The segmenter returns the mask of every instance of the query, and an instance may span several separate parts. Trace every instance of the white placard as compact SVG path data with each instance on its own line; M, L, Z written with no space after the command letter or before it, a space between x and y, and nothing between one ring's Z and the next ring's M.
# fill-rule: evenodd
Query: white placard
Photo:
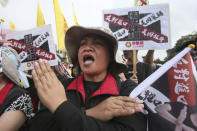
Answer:
M25 31L19 32L9 35L6 36L6 39L11 42L10 46L15 49L18 53L20 57L21 61L21 64L20 69L23 70L30 70L34 68L34 62L40 59L44 59L48 60L50 65L52 66L57 65L56 54L56 52L53 37L51 29L51 25L45 25L47 26L43 26L29 30Z
M170 41L170 37L169 16L169 5L167 4L161 4L163 5L159 5L139 6L130 8L118 9L105 10L103 11L104 19L104 27L108 28L113 32L119 43L119 49L124 50L129 50L150 49L167 49L171 48Z

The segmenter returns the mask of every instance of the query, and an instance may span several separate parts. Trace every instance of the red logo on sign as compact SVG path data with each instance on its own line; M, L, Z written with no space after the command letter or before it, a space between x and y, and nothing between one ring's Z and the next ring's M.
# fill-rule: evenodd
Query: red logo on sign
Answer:
M31 63L27 63L27 67L31 67Z
M127 47L131 47L131 42L126 42L125 46Z

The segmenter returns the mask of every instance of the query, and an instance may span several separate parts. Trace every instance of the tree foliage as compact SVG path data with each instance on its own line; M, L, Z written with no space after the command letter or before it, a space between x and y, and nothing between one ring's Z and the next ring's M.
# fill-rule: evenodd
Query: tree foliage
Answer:
M194 33L184 36L183 36L179 39L177 41L175 45L172 49L167 50L167 57L163 60L165 61L161 61L160 64L162 64L166 62L176 55L177 54L189 44L195 44L197 41L197 32L192 32Z

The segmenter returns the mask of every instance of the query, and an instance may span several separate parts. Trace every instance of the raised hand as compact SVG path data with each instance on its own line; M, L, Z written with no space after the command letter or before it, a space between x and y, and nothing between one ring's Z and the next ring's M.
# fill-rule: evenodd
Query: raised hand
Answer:
M126 77L125 77L124 73L120 73L119 76L122 81L126 81Z
M136 75L134 75L129 78L132 80L137 84L138 84L138 79Z
M34 82L36 88L41 102L52 112L54 112L59 105L63 102L67 100L66 94L63 86L56 76L55 74L49 65L47 61L43 60L38 60L40 61L35 63L35 67L33 71L32 70L32 75Z

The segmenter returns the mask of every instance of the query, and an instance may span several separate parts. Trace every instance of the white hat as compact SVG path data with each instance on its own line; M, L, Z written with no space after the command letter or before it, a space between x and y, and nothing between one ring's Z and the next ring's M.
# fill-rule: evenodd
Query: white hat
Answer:
M20 86L21 86L21 82L25 88L29 87L29 84L26 76L25 73L20 70L19 69L20 63L20 59L18 54L15 50L10 47L2 45L1 47L0 45L0 73L2 72L12 81L16 84Z

